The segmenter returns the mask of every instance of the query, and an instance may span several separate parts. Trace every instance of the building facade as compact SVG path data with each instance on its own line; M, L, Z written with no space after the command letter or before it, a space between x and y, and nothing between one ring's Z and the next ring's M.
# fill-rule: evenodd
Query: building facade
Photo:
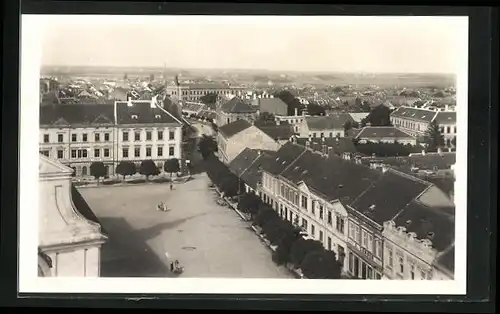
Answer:
M400 107L391 113L390 118L392 125L413 136L421 139L425 136L431 122L435 121L438 124L445 141L445 146L449 147L456 146L453 144L456 140L457 129L456 124L456 111L440 111L409 107Z
M229 124L235 122L239 120L245 120L252 124L258 118L259 114L259 110L256 108L251 106L249 102L238 97L233 97L229 99L220 96L218 103L216 104L217 120L216 124L220 127L224 125Z
M199 101L203 96L211 94L222 96L227 95L241 95L244 89L239 87L218 83L178 83L180 84L167 85L166 89L168 95L173 96L180 100L191 101Z
M108 238L102 233L100 225L88 206L71 183L72 169L44 156L39 157L39 188L40 202L38 260L38 275L42 277L98 277L100 273L100 257L101 247Z
M154 99L149 101L118 101L111 105L92 105L82 104L47 106L41 108L39 141L40 151L45 156L56 159L62 163L73 168L76 176L90 176L90 164L98 161L104 163L109 176L115 175L115 168L122 160L134 162L138 164L145 159L153 159L162 170L164 161L171 158L182 160L182 122L166 111Z
M299 130L299 137L319 138L323 137L327 138L340 137L345 137L345 125L349 120L352 124L354 121L350 115L346 113L339 113L326 116L308 116L303 119L300 125Z
M356 139L360 143L397 143L405 145L410 145L414 146L418 143L415 137L395 127L377 126L372 127L366 127L362 128L360 132L356 135Z

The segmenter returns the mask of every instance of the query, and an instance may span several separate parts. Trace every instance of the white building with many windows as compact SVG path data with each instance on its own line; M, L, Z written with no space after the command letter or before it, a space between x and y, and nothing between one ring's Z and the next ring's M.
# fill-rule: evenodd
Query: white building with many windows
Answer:
M45 106L40 108L40 131L39 135L40 151L43 155L57 160L73 169L76 176L90 176L90 166L92 162L99 161L105 164L108 175L114 175L116 167L120 161L125 160L139 164L143 160L152 158L162 170L164 161L170 158L176 158L182 161L182 122L161 107L154 97L152 100L142 100L116 101L114 105L102 104L78 104Z

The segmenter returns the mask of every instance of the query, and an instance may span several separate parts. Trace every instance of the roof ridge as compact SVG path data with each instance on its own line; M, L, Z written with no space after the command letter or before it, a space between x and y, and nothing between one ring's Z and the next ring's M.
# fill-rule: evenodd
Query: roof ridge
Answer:
M414 181L417 182L421 183L428 186L429 187L435 184L432 183L419 178L406 173L402 172L391 167L388 167L387 172L392 171L390 172L395 172L393 173L400 176Z

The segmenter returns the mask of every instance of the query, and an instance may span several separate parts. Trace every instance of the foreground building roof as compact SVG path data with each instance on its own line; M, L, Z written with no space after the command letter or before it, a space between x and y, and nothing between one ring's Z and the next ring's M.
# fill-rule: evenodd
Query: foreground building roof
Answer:
M249 122L243 119L241 119L228 124L223 125L219 128L219 132L226 138L229 138L248 128L252 126Z

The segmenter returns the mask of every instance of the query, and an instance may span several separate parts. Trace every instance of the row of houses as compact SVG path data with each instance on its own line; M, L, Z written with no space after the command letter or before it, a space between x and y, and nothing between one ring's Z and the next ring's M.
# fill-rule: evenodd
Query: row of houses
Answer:
M246 191L256 193L282 217L302 227L309 237L321 242L325 248L336 253L345 274L354 278L373 279L402 279L411 280L452 279L454 268L454 204L452 199L434 184L390 168L380 171L346 159L347 153L343 158L330 147L326 151L303 146L289 142L276 151L245 149L229 163L229 167L245 184Z
M162 107L158 99L154 97L149 100L138 100L116 101L112 104L73 104L69 105L59 104L40 107L39 151L44 155L57 160L63 164L73 168L76 176L90 176L90 165L97 161L104 163L109 176L114 175L116 166L123 160L133 162L137 164L146 159L152 159L161 170L165 161L171 158L182 160L182 122Z

